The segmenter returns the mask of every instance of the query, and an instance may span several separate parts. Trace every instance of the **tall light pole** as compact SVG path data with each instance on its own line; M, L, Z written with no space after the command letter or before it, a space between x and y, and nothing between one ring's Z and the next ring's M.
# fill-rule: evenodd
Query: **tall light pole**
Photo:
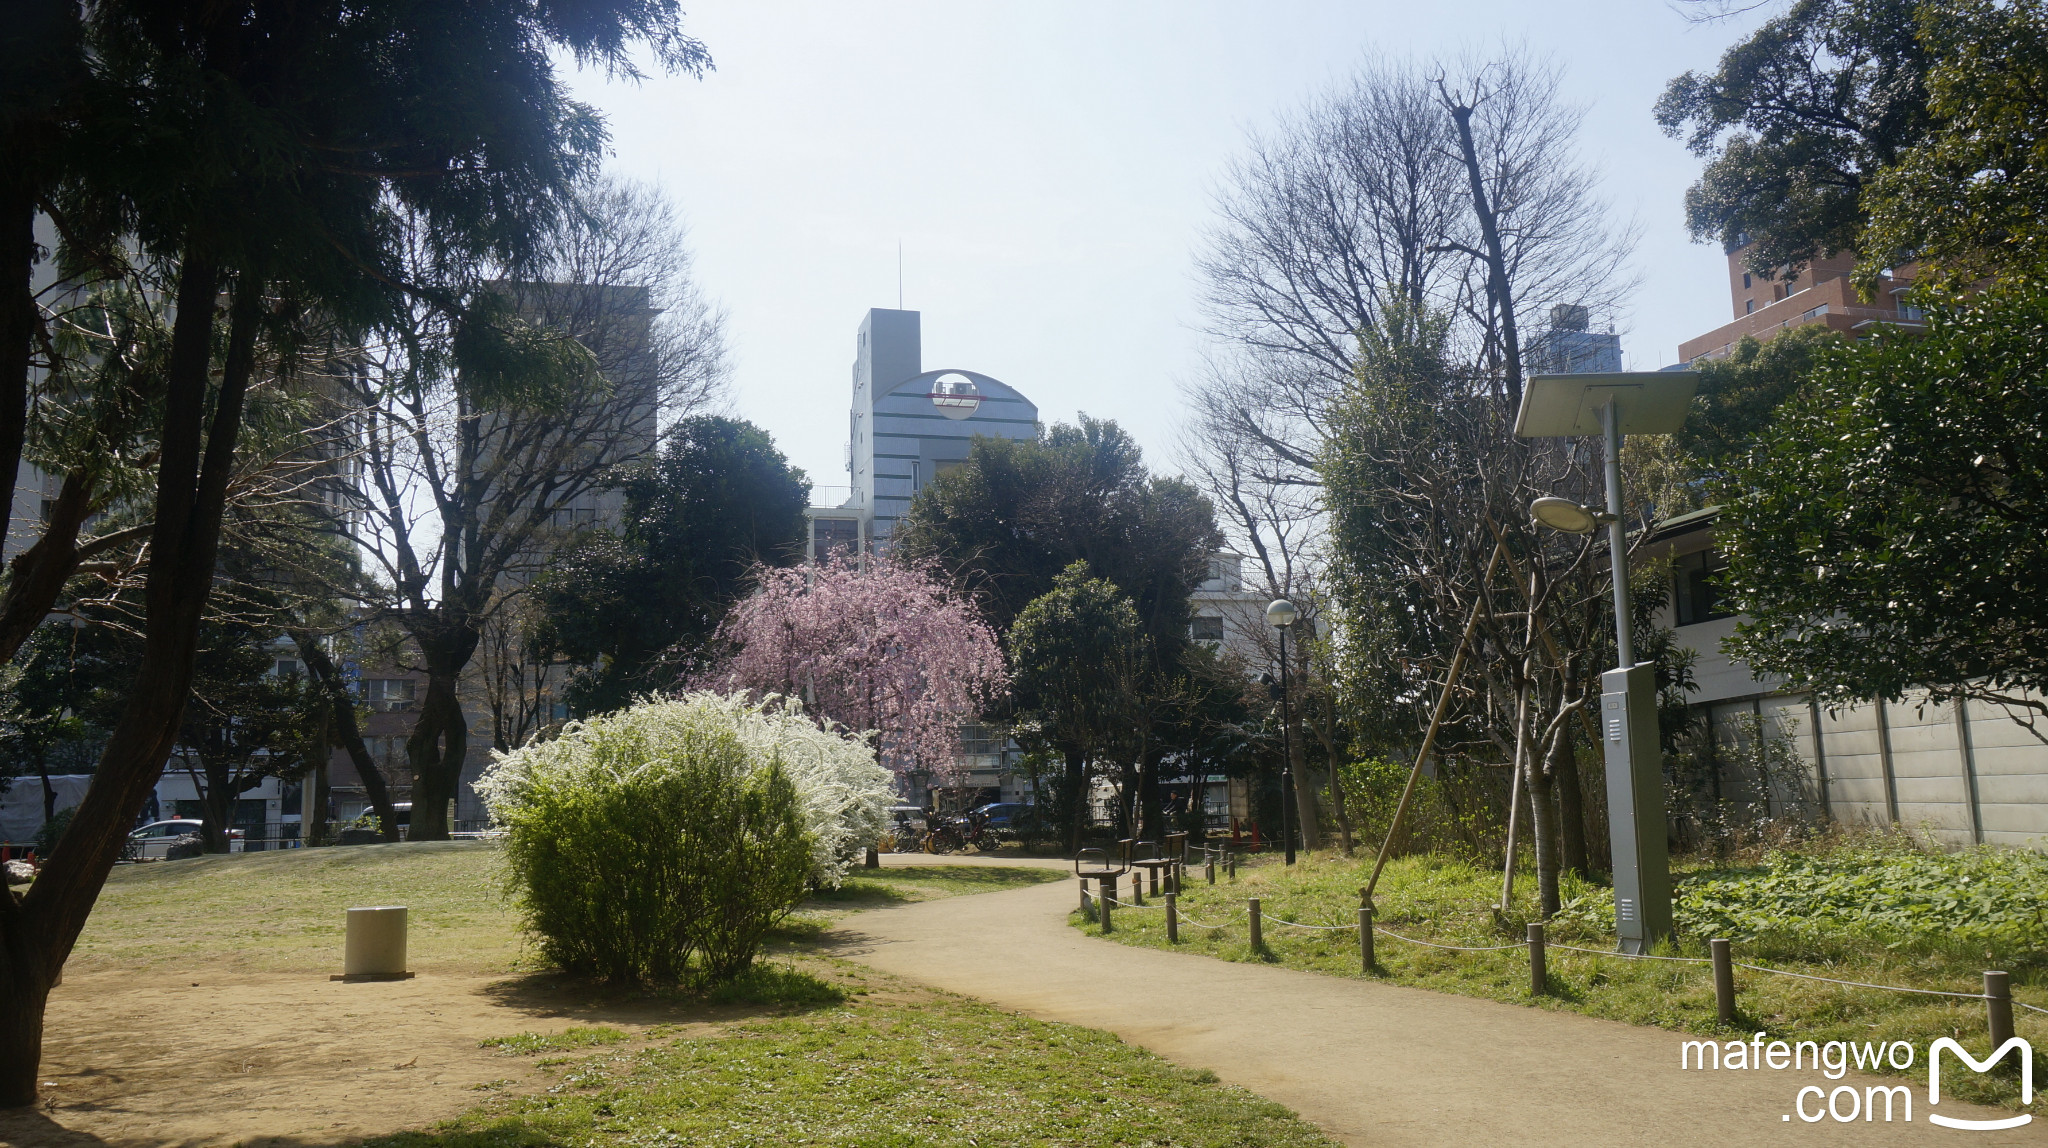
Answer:
M1279 632L1280 683L1283 755L1283 834L1285 842L1285 863L1290 866L1296 863L1295 833L1293 825L1295 796L1291 748L1291 718L1289 704L1287 635L1298 616L1298 609L1285 598L1272 601L1266 609L1266 618Z
M1617 925L1622 952L1640 954L1672 935L1671 890L1653 663L1635 663L1632 641L1620 467L1623 433L1671 433L1679 430L1696 387L1696 376L1685 371L1536 375L1529 380L1514 430L1520 437L1602 436L1604 448L1606 510L1600 512L1560 497L1538 498L1529 509L1536 522L1569 533L1590 534L1602 523L1608 527L1618 668L1603 673L1599 728L1605 756Z

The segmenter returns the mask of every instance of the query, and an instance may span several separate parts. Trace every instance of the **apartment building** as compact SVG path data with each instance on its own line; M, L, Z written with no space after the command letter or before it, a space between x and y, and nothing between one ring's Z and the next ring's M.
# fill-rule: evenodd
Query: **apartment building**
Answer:
M1647 541L1646 555L1672 561L1674 590L1660 623L1674 628L1680 645L1697 651L1695 706L1701 719L1712 784L1740 783L1762 793L1772 813L1797 805L1849 824L1899 825L1951 845L1988 844L2048 848L2048 743L1997 706L1963 702L1930 704L1921 690L1896 703L1869 701L1832 709L1774 677L1760 677L1721 648L1742 618L1725 608L1714 579L1725 566L1714 539L1717 507L1662 522ZM1735 320L1680 346L1687 363L1722 357L1744 336L1766 340L1794 327L1817 323L1856 337L1883 325L1912 329L1920 325L1920 313L1906 300L1911 278L1886 275L1873 299L1866 299L1850 284L1851 261L1846 255L1818 261L1800 274L1767 279L1745 270L1740 250L1727 258ZM1775 770L1770 759L1790 755L1790 769Z

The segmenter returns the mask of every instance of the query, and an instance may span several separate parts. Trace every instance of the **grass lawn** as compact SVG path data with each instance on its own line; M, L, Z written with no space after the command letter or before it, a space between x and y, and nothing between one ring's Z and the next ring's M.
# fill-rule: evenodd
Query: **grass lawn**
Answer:
M115 867L67 966L84 971L107 968L150 970L201 963L230 970L257 972L290 971L340 962L346 908L392 904L408 905L409 949L415 963L453 972L485 973L514 971L524 950L515 911L500 895L496 846L486 841L465 841L356 846L222 855Z
M701 994L653 994L682 1006L687 1022L630 1033L600 1024L547 1033L521 1032L517 1011L484 1047L508 1058L530 1058L546 1090L529 1096L510 1078L475 1086L478 1106L433 1131L385 1137L379 1145L754 1144L830 1143L849 1146L1166 1144L1226 1148L1288 1148L1333 1143L1288 1110L1202 1072L1190 1072L1092 1029L1032 1021L815 954L808 942L836 919L862 909L1060 880L1059 870L1021 866L919 866L855 871L842 888L818 894L784 925L768 958L740 982ZM464 842L368 846L215 857L120 867L110 880L72 961L75 969L159 970L204 967L229 973L299 972L339 960L344 909L392 902L409 905L414 963L484 975L535 971L504 893L494 845ZM555 992L578 987L555 977L526 977L499 985L547 980ZM619 990L591 984L590 1000L617 998Z
M1547 953L1551 995L1531 998L1526 949L1476 953L1431 949L1393 939L1386 930L1427 941L1480 947L1521 942L1535 911L1533 874L1520 877L1511 914L1497 923L1490 906L1498 902L1501 875L1455 861L1420 855L1391 861L1375 893L1378 977L1389 982L1689 1032L1717 1032L1710 966L1576 953L1553 948ZM1265 962L1347 977L1361 976L1356 931L1317 932L1265 923L1262 951L1252 951L1244 914L1248 897L1260 897L1264 914L1310 925L1355 924L1359 890L1370 874L1371 857L1347 860L1333 853L1306 855L1291 874L1276 858L1260 857L1209 887L1196 869L1181 899L1180 950L1225 960ZM1953 1035L1981 1053L1986 1025L1983 1002L1843 987L1736 969L1740 1035L1763 1031L1792 1040L1908 1041L1923 1051L1934 1038ZM1848 937L1821 944L1811 937L1765 934L1735 945L1735 960L1847 980L1964 992L1981 991L1983 969L2009 970L2017 999L2048 1008L2048 951L1994 940L1901 942ZM1112 938L1126 944L1168 948L1160 899L1147 899L1152 908L1120 907ZM1952 1086L1966 1099L2018 1107L2018 1074L1999 1077L1962 1073ZM1615 942L1593 913L1553 923L1550 940L1610 951ZM2016 1029L2036 1049L2036 1075L2048 1075L2048 1016L2016 1009ZM1706 956L1705 940L1687 939L1673 955ZM2031 1111L2048 1115L2048 1090L2042 1090ZM1098 929L1077 912L1070 919L1076 928Z
M844 998L844 1003L727 1024L713 1034L665 1039L638 1049L617 1047L616 1034L582 1029L562 1040L509 1037L504 1046L537 1057L557 1074L557 1084L537 1096L498 1096L436 1130L373 1140L378 1148L505 1148L575 1144L740 1146L827 1144L857 1148L933 1145L1091 1146L1152 1144L1212 1148L1323 1148L1333 1143L1283 1107L1156 1057L1095 1030L1030 1020L959 998L907 986L844 962L805 960L785 975L811 977ZM545 1053L607 1045L610 1051L564 1057Z

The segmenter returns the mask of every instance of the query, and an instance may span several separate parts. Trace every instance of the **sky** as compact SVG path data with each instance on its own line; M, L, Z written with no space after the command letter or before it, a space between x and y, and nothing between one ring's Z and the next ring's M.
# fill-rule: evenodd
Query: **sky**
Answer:
M660 184L688 220L700 289L725 312L732 359L732 413L763 426L818 485L841 485L856 329L867 308L896 306L901 305L922 312L924 368L971 368L1005 381L1036 401L1044 421L1072 421L1078 412L1115 419L1135 435L1155 468L1174 471L1187 385L1197 377L1207 347L1194 264L1226 166L1252 133L1271 128L1374 55L1428 59L1518 44L1561 65L1566 97L1586 109L1581 144L1619 223L1641 228L1633 266L1642 286L1618 322L1627 369L1653 369L1676 361L1676 344L1730 320L1725 261L1717 246L1689 241L1681 203L1700 161L1655 125L1650 109L1671 76L1712 67L1745 23L1694 24L1659 0L1442 3L1298 0L1283 3L849 0L687 0L686 27L708 45L717 66L702 78L653 75L637 83L577 73L574 92L607 114L619 174Z

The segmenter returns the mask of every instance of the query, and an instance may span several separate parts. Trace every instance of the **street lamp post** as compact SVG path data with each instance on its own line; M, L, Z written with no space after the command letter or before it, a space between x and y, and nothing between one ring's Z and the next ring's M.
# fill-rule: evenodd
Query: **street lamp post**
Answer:
M1295 797L1291 747L1291 717L1289 703L1287 638L1289 630L1298 617L1298 609L1285 598L1273 600L1266 609L1267 619L1279 632L1280 689L1283 760L1283 834L1285 845L1285 863L1290 866L1296 863L1296 848L1293 822Z
M1590 534L1602 523L1608 527L1618 668L1603 673L1599 728L1605 755L1617 925L1622 952L1640 954L1672 935L1671 892L1653 663L1635 663L1632 641L1619 457L1624 433L1672 433L1679 429L1696 388L1696 377L1684 371L1536 375L1529 380L1514 432L1521 437L1601 435L1604 447L1605 511L1596 511L1563 498L1539 498L1529 507L1533 519L1549 527L1576 534Z

